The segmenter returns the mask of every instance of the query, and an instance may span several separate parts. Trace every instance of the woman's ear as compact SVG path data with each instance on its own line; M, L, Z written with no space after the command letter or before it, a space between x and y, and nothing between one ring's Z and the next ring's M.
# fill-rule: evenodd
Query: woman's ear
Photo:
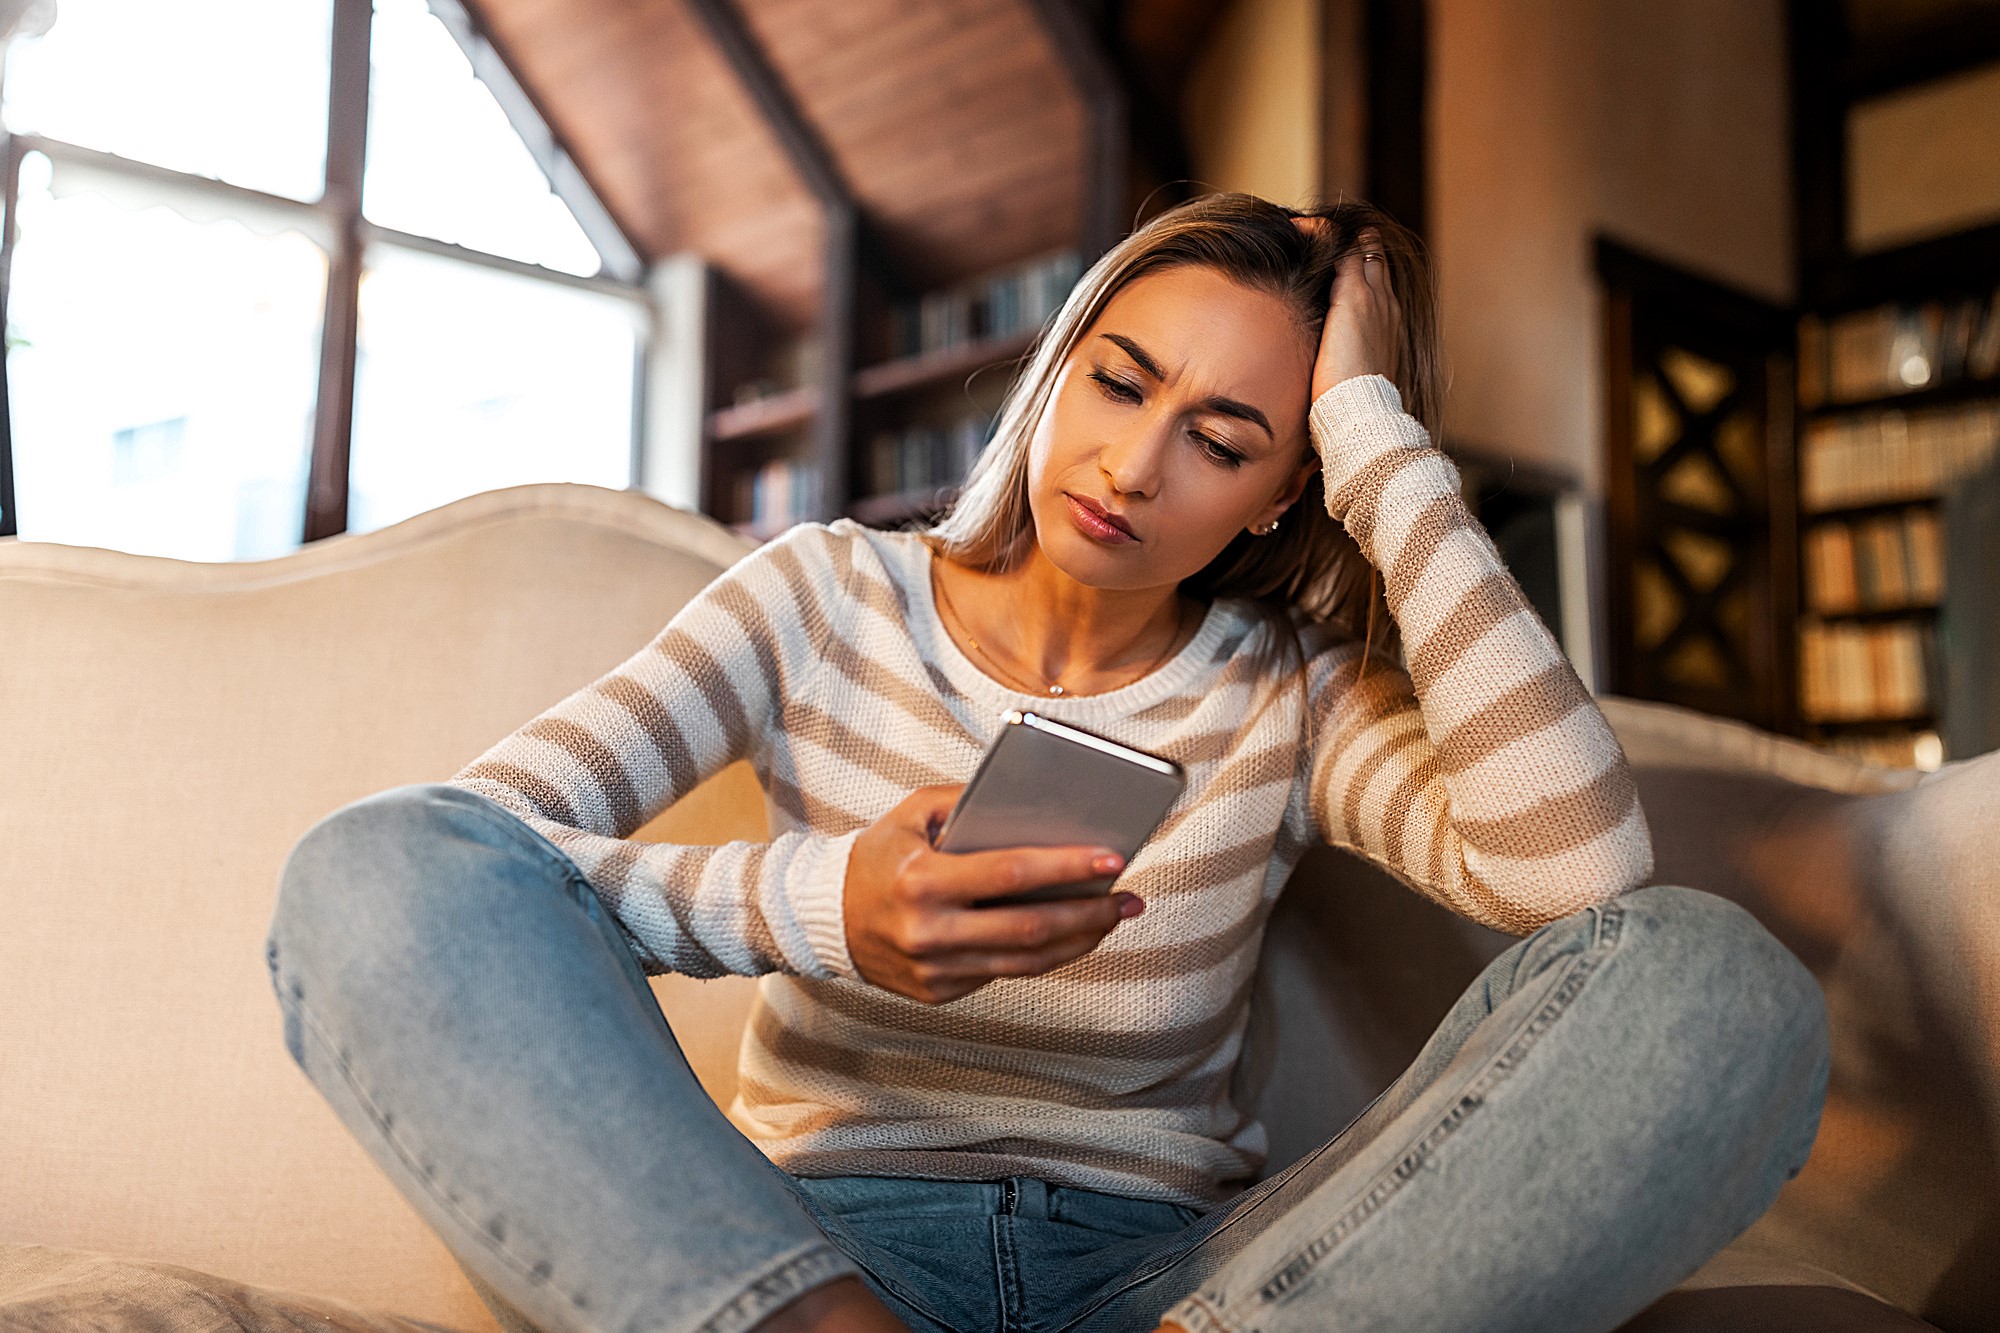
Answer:
M1282 495L1282 505L1287 508L1297 501L1312 477L1321 468L1321 460L1316 449L1309 447L1306 451L1306 456L1295 469Z
M1306 456L1294 470L1283 488L1251 526L1255 528L1267 523L1287 512L1298 499L1314 474L1319 470L1321 463L1316 451L1308 449Z

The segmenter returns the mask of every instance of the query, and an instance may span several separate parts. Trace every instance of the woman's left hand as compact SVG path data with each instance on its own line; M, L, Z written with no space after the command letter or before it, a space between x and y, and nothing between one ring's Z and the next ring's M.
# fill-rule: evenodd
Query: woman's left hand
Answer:
M1400 368L1401 309L1392 289L1385 259L1366 260L1367 253L1380 253L1380 236L1373 228L1362 231L1359 246L1339 263L1313 371L1311 388L1314 401L1339 382L1359 375L1380 374L1395 382ZM1298 219L1301 225L1309 221L1325 225L1320 219Z

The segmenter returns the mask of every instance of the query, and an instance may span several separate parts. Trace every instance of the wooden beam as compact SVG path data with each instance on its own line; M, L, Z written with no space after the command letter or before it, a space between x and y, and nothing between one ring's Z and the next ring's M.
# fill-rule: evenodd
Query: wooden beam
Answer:
M336 211L339 219L329 259L313 437L308 479L303 540L307 543L346 531L358 320L358 297L363 259L361 203L366 141L372 8L370 0L334 0L324 203Z
M820 405L813 435L813 458L820 477L820 517L829 518L844 511L850 486L847 441L851 412L850 387L856 338L856 296L861 226L858 207L831 154L730 0L688 0L689 8L697 15L823 212L825 264L818 326L821 346L819 372Z
M1366 0L1322 0L1320 12L1321 144L1318 190L1323 202L1330 204L1368 197L1367 155L1369 79L1367 44Z
M1807 309L1821 304L1847 259L1846 109L1837 86L1836 62L1847 41L1841 9L1813 0L1788 0L1787 15L1790 68L1792 157L1794 182L1796 292Z
M733 0L687 0L689 7L702 22L738 80L809 189L823 205L854 207L854 199L826 146L748 28Z
M1368 0L1366 7L1368 77L1366 143L1366 181L1369 200L1421 236L1427 230L1428 102L1428 4L1423 0Z
M1321 118L1320 195L1327 203L1363 198L1422 236L1426 229L1428 205L1428 5L1422 0L1321 0Z
M1127 183L1127 108L1123 88L1096 35L1090 29L1072 0L1028 0L1084 103L1086 112L1085 199L1079 243L1086 266L1116 243L1127 231L1124 209Z

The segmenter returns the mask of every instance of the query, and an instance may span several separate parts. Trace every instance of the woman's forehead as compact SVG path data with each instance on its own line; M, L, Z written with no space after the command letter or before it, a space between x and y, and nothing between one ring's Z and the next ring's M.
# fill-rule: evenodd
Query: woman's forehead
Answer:
M1099 355L1112 351L1111 335L1138 344L1165 373L1167 383L1242 397L1252 396L1286 412L1295 398L1302 405L1307 394L1313 354L1312 341L1281 297L1245 285L1211 268L1186 265L1144 275L1117 291L1087 331L1083 351Z

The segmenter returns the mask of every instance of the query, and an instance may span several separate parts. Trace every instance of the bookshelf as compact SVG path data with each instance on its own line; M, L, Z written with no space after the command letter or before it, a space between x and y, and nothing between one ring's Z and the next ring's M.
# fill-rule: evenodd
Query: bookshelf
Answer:
M763 541L799 521L844 514L874 526L896 526L939 513L949 502L987 438L1014 367L1081 274L1080 254L1065 248L915 293L898 292L877 272L864 272L854 341L859 363L845 379L842 429L830 457L817 448L827 383L814 334L779 329L723 278L710 278L703 471L704 509L746 535Z
M1788 7L1798 301L1792 330L1798 614L1793 624L1798 731L1810 740L1884 762L1925 767L2000 744L1990 725L2000 682L1984 665L2000 580L1989 502L2000 482L1992 462L2000 398L2000 216L1943 222L1929 237L1883 248L1855 240L1868 177L1856 171L1854 123L1875 98L1914 93L2000 59L2000 24L1985 6L1818 6L1797 0Z
M1951 593L1956 582L1992 578L1992 571L1950 568L1952 496L1963 483L1991 471L2000 452L2000 274L1986 282L1945 271L1933 279L1957 289L1802 314L1797 325L1798 496L1801 536L1801 614L1798 627L1799 713L1807 737L1878 761L1929 768L1947 758L1946 682L1952 645Z

